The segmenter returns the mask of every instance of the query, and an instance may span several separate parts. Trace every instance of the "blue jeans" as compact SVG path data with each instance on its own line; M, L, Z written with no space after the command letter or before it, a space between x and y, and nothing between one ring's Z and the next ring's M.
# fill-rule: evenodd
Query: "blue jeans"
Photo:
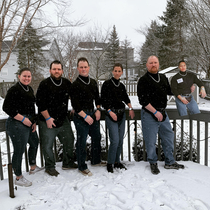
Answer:
M76 152L77 156L78 165L78 169L82 171L86 169L87 169L87 164L85 163L87 154L86 151L86 142L88 134L90 135L91 139L91 164L93 165L97 164L101 162L101 156L100 158L101 152L101 142L100 125L99 121L93 121L95 122L91 125L85 122L83 118L81 117L76 113L74 115L74 122L77 132ZM86 112L86 114L91 116L95 112Z
M125 112L123 118L121 121L117 122L112 121L109 117L110 116L105 116L105 120L109 131L110 144L108 152L108 164L120 163L120 155L122 150L123 140L125 129Z
M175 161L173 156L174 146L174 134L172 130L171 125L167 114L166 112L167 117L166 117L165 121L161 122L156 121L151 115L151 114L142 109L141 112L141 121L142 125L143 137L145 142L147 153L147 160L151 163L156 163L158 159L157 156L156 151L156 147L157 135L158 133L161 139L161 144L164 152L165 158L165 164L173 164Z
M12 165L14 172L16 176L21 176L22 174L21 166L22 162L22 157L26 147L27 143L30 145L28 150L29 164L31 166L36 165L36 158L39 140L38 136L36 131L32 133L32 128L25 125L21 122L16 120L13 118L9 117L6 122L6 129L7 133L10 137L14 148L14 152L12 158ZM24 115L28 118L29 116Z
M195 101L193 96L191 95L190 94L191 98L191 101L187 104L182 103L176 96L175 100L179 115L182 116L188 115L187 109L189 111L190 115L195 114L201 113L200 112L200 111L198 107L197 102ZM180 95L183 97L186 97L184 96Z
M63 145L63 167L67 167L72 165L74 161L73 154L74 141L74 137L71 126L69 121L66 116L66 118L62 126L58 128L47 128L47 125L45 121L40 121L39 124L39 128L40 140L42 144L42 148L45 161L45 167L46 169L55 168L55 160L53 150L53 144L56 137L57 136L60 141Z

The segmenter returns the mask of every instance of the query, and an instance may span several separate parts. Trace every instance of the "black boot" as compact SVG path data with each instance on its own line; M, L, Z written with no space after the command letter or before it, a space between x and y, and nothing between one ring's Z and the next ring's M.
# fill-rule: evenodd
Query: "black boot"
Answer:
M156 175L160 173L160 171L159 171L157 163L150 163L151 173Z
M127 170L127 169L123 164L119 162L120 163L115 163L114 166L114 168L124 169Z
M113 173L113 168L112 164L107 164L107 171L111 173Z

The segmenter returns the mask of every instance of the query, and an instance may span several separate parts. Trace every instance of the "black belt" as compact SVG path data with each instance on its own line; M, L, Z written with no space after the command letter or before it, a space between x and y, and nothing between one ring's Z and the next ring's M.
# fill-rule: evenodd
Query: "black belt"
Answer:
M121 113L125 111L125 109L124 108L120 109L117 109L111 108L112 111L116 113Z
M190 94L180 94L183 96L187 96L188 97L192 95Z
M94 110L92 109L83 109L84 112L94 112Z

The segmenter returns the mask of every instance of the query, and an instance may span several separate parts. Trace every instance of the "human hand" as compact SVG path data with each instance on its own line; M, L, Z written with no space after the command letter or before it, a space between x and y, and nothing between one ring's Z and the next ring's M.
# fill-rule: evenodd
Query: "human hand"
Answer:
M117 122L117 116L114 112L110 111L109 114L115 122L116 120Z
M158 110L157 112L154 116L159 120L157 121L162 121L163 120L163 116Z
M129 110L129 115L131 118L132 120L135 116L135 114L133 109L131 110Z
M192 94L195 90L195 87L194 83L191 87L191 92Z
M201 89L200 93L199 93L202 98L205 98L206 96L206 94L205 89Z
M183 104L188 104L190 102L184 97L183 98L182 96L181 101Z
M52 128L57 126L54 124L54 118L51 118L47 120L46 123L48 128Z
M94 121L93 118L88 115L87 116L84 120L90 125L92 125Z
M32 123L29 119L25 117L24 121L22 123L27 126L29 127L33 124Z
M101 117L101 113L100 110L98 110L95 112L96 120L97 121L99 121Z
M36 130L36 124L35 122L32 126L32 132L35 132Z

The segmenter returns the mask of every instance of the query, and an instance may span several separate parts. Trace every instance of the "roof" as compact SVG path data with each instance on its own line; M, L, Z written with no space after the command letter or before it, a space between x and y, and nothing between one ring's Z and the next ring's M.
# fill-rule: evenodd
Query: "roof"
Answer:
M12 41L10 40L4 40L6 41L2 41L2 46L1 50L2 52L6 52L9 51L10 45L11 47ZM51 42L46 40L43 40L42 43L42 49L45 50L49 49L51 44ZM12 51L17 51L16 48L16 46L15 46Z
M165 69L160 71L160 73L164 74L167 73L168 73L173 70L179 67L177 66L175 67L169 67Z
M93 42L80 42L78 45L78 47L82 48L86 48L87 50L87 48L91 49L96 48L103 48L107 47L108 44L107 43Z

